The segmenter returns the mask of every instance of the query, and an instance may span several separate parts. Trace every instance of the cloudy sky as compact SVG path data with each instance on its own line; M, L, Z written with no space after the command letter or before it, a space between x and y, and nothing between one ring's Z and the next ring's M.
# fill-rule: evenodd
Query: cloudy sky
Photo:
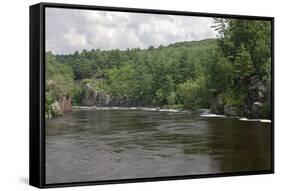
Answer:
M212 18L183 16L177 16L153 14L133 13L84 10L67 9L57 8L46 8L46 50L58 54L67 54L72 53L77 50L80 51L84 49L90 50L98 48L104 50L117 49L115 48L123 49L139 47L144 48L151 46L157 47L161 45L167 45L173 42L199 40L209 38L213 38L217 35L210 27L213 22Z

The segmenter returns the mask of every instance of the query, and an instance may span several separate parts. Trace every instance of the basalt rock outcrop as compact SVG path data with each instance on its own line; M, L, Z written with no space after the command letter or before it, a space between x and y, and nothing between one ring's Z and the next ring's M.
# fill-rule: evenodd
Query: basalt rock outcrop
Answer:
M249 90L249 97L248 104L251 116L254 117L260 117L258 116L267 117L272 117L267 114L269 112L267 111L271 109L271 84L270 80L264 81L259 80L257 77L258 76L255 76L251 78L251 81Z
M211 103L210 108L213 113L220 114L224 114L224 99L223 94L220 94L216 96L212 99Z
M85 85L83 88L84 94L83 98L82 99L82 105L85 106L91 106L110 107L127 107L142 106L144 105L143 101L136 98L131 98L125 95L123 96L112 96L100 91L95 90L93 87Z
M62 116L64 113L72 111L72 108L71 97L67 96L61 96L58 100L51 104L51 109L46 114L46 118L52 118L60 116Z
M224 100L224 96L223 93L219 94L220 95L215 96L211 102L211 112L218 114L223 114L231 116L244 116L254 118L269 118L271 117L271 113L270 111L271 107L270 102L271 104L271 85L270 80L264 81L260 80L257 76L252 76L250 80L248 94L246 100L245 105L241 107L237 107L235 106L226 104Z
M72 111L72 107L71 98L70 96L61 96L59 100L59 104L61 109L63 113Z

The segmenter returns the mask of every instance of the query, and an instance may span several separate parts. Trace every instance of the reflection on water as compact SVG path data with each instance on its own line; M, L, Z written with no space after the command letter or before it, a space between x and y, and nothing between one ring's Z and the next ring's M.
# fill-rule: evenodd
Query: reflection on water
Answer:
M271 136L271 129L270 124L258 122L240 121L234 118L204 118L199 115L204 111L179 113L171 112L128 110L77 110L62 117L47 121L46 128L46 183L57 183L136 178L202 174L215 173L269 170L271 165Z

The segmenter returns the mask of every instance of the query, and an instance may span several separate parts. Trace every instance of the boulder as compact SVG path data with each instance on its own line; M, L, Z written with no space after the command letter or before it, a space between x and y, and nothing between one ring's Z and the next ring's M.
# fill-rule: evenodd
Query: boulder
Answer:
M63 112L58 101L57 101L52 104L51 105L51 114L50 112L51 116L51 117L62 116L63 114Z
M61 96L59 100L59 104L61 109L63 113L72 111L72 107L71 98L70 96Z
M259 118L266 117L264 111L265 104L266 105L268 105L271 101L271 85L270 80L264 81L259 79L258 76L253 76L250 81L249 96L248 102L247 104L249 108L250 112L249 117Z

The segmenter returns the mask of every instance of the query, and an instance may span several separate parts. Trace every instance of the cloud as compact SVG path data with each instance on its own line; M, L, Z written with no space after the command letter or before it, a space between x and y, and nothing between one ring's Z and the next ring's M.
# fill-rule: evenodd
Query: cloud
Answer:
M87 40L85 35L77 33L76 29L74 28L73 28L67 33L62 35L62 39L67 45L72 46L79 48L82 48L86 46L87 44Z
M213 22L212 18L202 17L180 16L153 14L136 13L114 12L102 11L69 9L47 8L46 13L46 47L47 51L51 51L57 54L65 54L72 53L77 50L80 51L84 49L97 49L108 50L117 48L122 49L133 48L137 47L144 48L151 46L157 47L161 45L167 45L173 42L199 40L209 38L215 38L216 34L210 26L211 26Z

